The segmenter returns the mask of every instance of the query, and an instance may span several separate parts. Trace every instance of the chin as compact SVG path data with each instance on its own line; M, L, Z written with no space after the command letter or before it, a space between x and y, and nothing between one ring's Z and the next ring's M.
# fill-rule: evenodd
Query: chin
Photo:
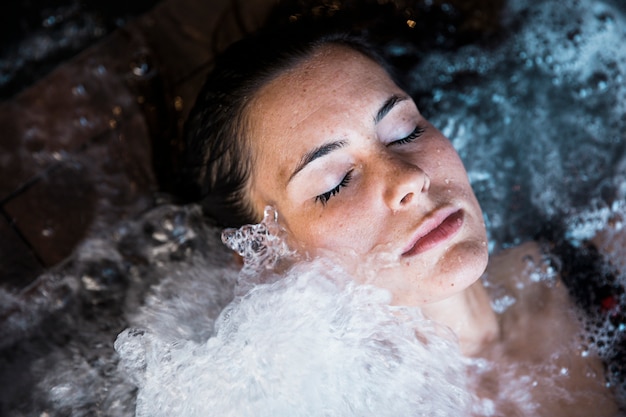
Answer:
M437 266L430 277L423 277L432 291L425 291L421 304L426 304L441 301L464 291L479 280L483 274L487 266L488 258L488 248L482 239L481 241L465 241L457 244L448 250L444 256L440 258Z

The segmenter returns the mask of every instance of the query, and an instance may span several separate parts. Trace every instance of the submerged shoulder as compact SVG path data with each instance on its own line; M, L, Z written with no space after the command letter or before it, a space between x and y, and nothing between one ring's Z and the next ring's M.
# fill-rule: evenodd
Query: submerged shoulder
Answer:
M486 274L489 282L496 284L505 284L511 281L511 278L520 278L525 273L529 273L538 266L546 263L546 259L539 244L535 241L527 241L519 245L505 249L491 256L487 267Z
M535 241L528 241L514 247L508 248L492 256L483 279L498 313L505 313L503 319L514 317L518 320L522 318L532 320L539 314L546 316L560 316L571 318L573 304L559 274L556 261L551 254L543 251L541 245ZM498 306L498 302L503 305Z
M598 356L585 354L581 336L584 331L575 305L554 264L553 254L543 251L538 242L530 241L502 251L491 258L484 279L500 324L500 344L494 356L495 361L509 365L516 378L529 378L535 383L529 391L534 402L541 407L535 415L565 416L584 415L615 416L617 412L612 392L605 385L603 365ZM583 398L590 399L590 403L579 401Z

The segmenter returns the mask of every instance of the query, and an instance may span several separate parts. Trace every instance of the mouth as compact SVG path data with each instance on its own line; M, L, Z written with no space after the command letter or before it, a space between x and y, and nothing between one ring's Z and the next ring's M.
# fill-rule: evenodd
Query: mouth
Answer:
M419 227L410 244L406 247L401 256L408 257L423 253L449 240L459 231L463 224L463 210L447 209L449 210L441 210L429 219L425 220L421 226Z

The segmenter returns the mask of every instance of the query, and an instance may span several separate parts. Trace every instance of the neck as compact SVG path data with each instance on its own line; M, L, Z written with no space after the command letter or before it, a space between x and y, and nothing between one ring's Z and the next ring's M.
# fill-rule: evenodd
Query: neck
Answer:
M489 298L481 282L477 281L464 291L444 300L422 306L423 313L429 318L447 326L453 330L458 337L462 354L468 356L476 356L487 345L498 337L499 328L496 316L491 307Z

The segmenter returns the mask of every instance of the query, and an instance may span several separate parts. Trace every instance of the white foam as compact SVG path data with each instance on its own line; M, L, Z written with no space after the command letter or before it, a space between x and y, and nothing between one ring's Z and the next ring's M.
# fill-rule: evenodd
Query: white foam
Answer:
M203 343L167 340L157 334L129 330L121 334L115 346L132 370L140 388L137 401L137 416L389 416L461 416L470 414L473 398L466 386L465 365L456 343L447 332L422 317L418 310L389 307L390 293L372 287L355 285L342 271L322 261L297 264L284 278L271 284L259 285L225 309L216 322L216 335Z

